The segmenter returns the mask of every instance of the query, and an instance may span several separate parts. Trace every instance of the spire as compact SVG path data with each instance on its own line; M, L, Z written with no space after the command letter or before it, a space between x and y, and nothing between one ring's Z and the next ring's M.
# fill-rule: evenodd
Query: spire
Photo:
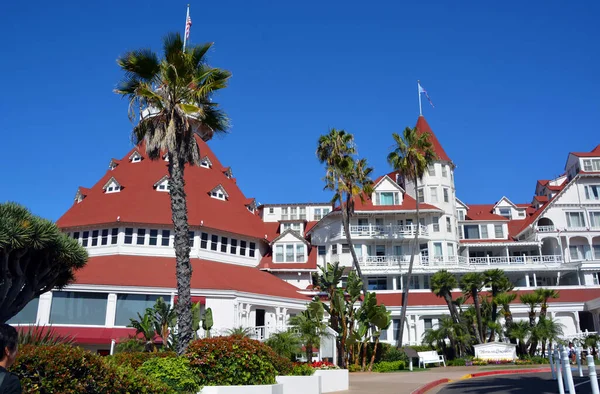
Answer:
M429 138L432 144L433 151L435 152L439 160L447 161L452 163L452 161L448 156L434 133L425 119L421 114L418 119L416 125L417 130L418 129L419 133L429 133Z

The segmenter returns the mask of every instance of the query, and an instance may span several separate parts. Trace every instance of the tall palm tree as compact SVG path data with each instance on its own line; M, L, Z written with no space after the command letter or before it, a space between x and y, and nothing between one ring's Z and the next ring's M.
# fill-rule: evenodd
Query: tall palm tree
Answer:
M356 149L353 135L344 131L332 128L328 135L322 135L319 139L316 153L320 163L326 164L325 189L333 191L332 206L334 210L338 202L342 216L342 222L347 243L349 247L355 269L358 275L362 280L362 273L354 247L350 231L350 218L354 213L355 199L359 198L364 201L366 196L370 196L373 190L370 175L373 169L368 167L366 159L356 159ZM367 293L367 283L363 280L363 293Z
M431 291L438 297L443 298L447 304L451 316L454 322L458 324L459 319L456 307L453 302L451 291L458 287L458 281L454 275L446 270L441 270L432 275L430 281Z
M542 302L542 298L538 294L534 293L528 293L526 294L521 294L520 299L521 303L529 306L529 323L531 327L534 327L536 322L536 313L535 308Z
M546 343L550 341L550 344L559 337L563 335L564 333L563 329L564 325L551 317L544 317L540 316L538 323L534 329L536 333L536 339L542 340L541 347L541 354L543 358L545 355ZM533 350L536 348L532 346Z
M170 33L163 38L163 59L149 49L143 49L127 52L116 61L126 75L114 91L129 99L129 117L135 124L132 135L136 143L144 142L149 159L157 159L166 152L168 160L169 186L174 234L178 299L177 307L179 339L177 353L182 355L193 336L190 285L192 270L189 259L190 247L188 237L188 224L184 174L185 165L199 165L200 154L195 135L207 140L214 134L226 132L230 125L227 117L212 100L213 93L226 87L231 74L227 71L211 67L207 64L205 56L213 43L189 47L183 52L183 42L179 33Z
M407 273L404 278L402 297L402 306L400 320L399 333L397 347L401 347L408 303L409 290L409 286L412 274L415 256L418 250L419 230L420 217L418 193L418 182L422 179L428 165L436 159L436 155L429 137L429 133L424 132L422 133L416 128L405 127L402 136L397 133L393 133L394 146L393 151L388 154L387 160L394 170L398 171L408 180L413 182L415 187L416 213L416 229L414 237L413 250L411 254Z
M547 314L548 306L548 299L555 299L559 298L559 292L555 290L551 289L543 288L535 288L534 292L541 300L541 308L539 318L545 318Z
M470 296L473 300L476 315L478 332L478 339L481 343L485 342L485 333L483 329L483 325L479 295L480 292L484 285L485 278L483 274L478 272L470 272L461 277L460 286L466 296Z
M503 270L497 269L491 269L483 272L485 279L485 285L490 287L492 299L491 306L491 320L494 324L497 320L497 307L498 305L495 301L499 294L512 290L514 286L510 281ZM490 326L490 335L488 341L492 343L495 339L495 335L496 331L494 326Z
M510 309L510 303L516 299L517 295L516 293L500 293L493 301L493 303L502 307L502 313L504 317L505 321L505 327L508 332L512 328L513 320L512 313Z

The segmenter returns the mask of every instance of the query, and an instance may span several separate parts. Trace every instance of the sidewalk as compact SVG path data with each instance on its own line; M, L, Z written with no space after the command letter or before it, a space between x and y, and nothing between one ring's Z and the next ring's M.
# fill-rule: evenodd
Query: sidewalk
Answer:
M483 370L477 367L439 367L427 371L388 373L350 373L350 390L339 393L350 394L364 393L377 394L409 394L420 387L428 383L441 379L446 379L455 380L477 372L490 371L490 369ZM430 393L436 393L442 386L432 389ZM509 365L504 369L511 369ZM525 370L529 368L520 368L520 370Z

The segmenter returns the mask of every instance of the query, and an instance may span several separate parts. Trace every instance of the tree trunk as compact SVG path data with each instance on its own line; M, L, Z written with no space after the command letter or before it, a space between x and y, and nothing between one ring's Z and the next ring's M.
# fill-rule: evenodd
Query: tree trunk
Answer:
M176 257L176 271L178 300L177 305L177 318L178 332L177 351L178 355L182 355L186 352L187 347L193 336L192 331L192 321L191 284L192 268L190 262L190 248L188 232L189 228L188 222L184 175L184 162L177 157L177 152L168 152L169 164L169 189L171 201L172 219L174 226L174 245Z
M342 368L346 368L348 364L348 352L346 348L347 337L348 333L347 323L344 317L342 317L342 334L340 340L340 347L342 352L341 363L340 367Z
M459 323L459 319L454 305L452 301L452 297L450 293L443 295L444 299L446 302L451 316L454 322L455 323Z
M478 296L478 290L476 289L472 289L472 294L475 308L476 312L477 324L479 332L479 336L481 343L485 342L485 334L483 330L483 328L481 310L480 304Z
M491 321L495 323L497 319L497 304L495 303L495 299L497 295L497 291L492 287L492 294L491 315ZM492 327L488 341L489 342L494 342L495 340L495 328Z
M367 354L368 342L365 342L363 345L362 363L361 370L362 371L364 372L366 368L366 362Z
M343 225L345 236L352 258L354 267L358 276L362 280L363 295L366 295L367 291L367 284L364 280L362 275L362 271L356 254L354 249L349 227L350 216L351 214L349 205L350 201L346 200L345 206L342 206L342 213Z
M419 229L420 221L419 209L420 205L418 195L418 176L414 178L415 185L416 216L416 227L414 239L414 247L410 257L409 265L407 273L403 280L402 305L399 327L399 333L396 346L399 350L402 346L402 343L408 303L409 290L415 256L415 253L419 253Z
M311 343L306 343L305 346L305 351L307 359L307 363L311 364L312 362L313 344Z
M376 353L378 346L380 338L377 335L376 340L374 346L373 351L369 365L368 370L368 372L372 372L372 368L376 357Z

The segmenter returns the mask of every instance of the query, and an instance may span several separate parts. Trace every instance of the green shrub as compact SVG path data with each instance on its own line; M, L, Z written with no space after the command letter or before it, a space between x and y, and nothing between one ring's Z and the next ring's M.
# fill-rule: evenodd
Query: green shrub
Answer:
M115 349L115 353L130 352L143 352L146 346L146 342L140 338L134 337L130 337L130 338L123 340L116 344Z
M279 355L273 349L266 345L264 350L267 354L269 359L275 368L278 374L283 376L288 375L292 372L294 365L290 359Z
M306 363L296 363L294 365L290 375L295 376L309 376L313 375L314 371L313 367Z
M384 361L374 364L373 369L374 372L390 372L397 371L405 369L406 365L404 361L399 360L399 361L388 362Z
M446 362L447 366L465 366L466 364L466 360L463 358L457 358L453 360L447 360Z
M137 394L154 393L172 393L171 389L162 383L150 380L130 368L120 367L106 363L103 357L78 347L62 344L61 345L41 346L26 345L21 348L17 361L11 371L19 376L24 393L55 393L68 394L91 393Z
M435 350L437 350L428 345L416 345L412 346L409 346L409 347L417 352L421 352Z
M535 356L531 357L532 364L550 364L550 362L548 358L539 356Z
M261 342L244 337L218 337L214 338L207 338L193 341L189 344L186 356L190 361L191 368L195 375L199 377L201 385L255 385L274 384L278 372L273 363L275 354L271 348Z
M115 365L130 367L136 370L143 364L147 361L151 359L156 358L175 357L176 355L174 352L167 351L163 352L128 352L118 353L107 357L107 361L112 364Z
M397 349L396 347L390 346L390 348L386 350L381 359L381 361L391 362L396 361L404 361L406 364L409 361L407 356L404 351Z
M44 345L73 344L74 340L73 336L64 336L57 333L53 327L49 326L30 325L26 327L23 327L18 333L18 343L19 347L27 345L34 345L39 346Z
M349 364L348 367L349 372L361 372L362 368L360 365L353 364Z
M152 358L145 362L137 371L148 376L153 379L158 380L169 386L175 393L197 393L200 389L200 385L198 380L189 367L189 359L182 357L170 357L166 358Z

